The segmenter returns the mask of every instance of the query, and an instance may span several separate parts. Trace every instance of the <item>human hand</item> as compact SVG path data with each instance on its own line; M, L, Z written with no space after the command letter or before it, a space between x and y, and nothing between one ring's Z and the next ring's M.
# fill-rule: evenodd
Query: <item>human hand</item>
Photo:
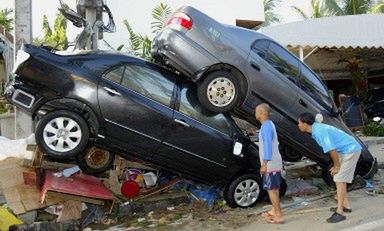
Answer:
M329 170L331 175L332 176L336 175L339 171L340 170L340 166L334 166Z
M260 174L262 174L263 175L267 173L267 165L261 165L260 170Z

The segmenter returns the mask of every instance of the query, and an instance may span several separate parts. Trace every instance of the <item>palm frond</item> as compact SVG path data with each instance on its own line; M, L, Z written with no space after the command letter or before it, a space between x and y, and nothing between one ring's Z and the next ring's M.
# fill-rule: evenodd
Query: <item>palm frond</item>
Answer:
M304 13L304 11L296 6L291 6L292 9L297 13L304 19L309 19L308 15Z
M150 23L152 24L151 25L152 33L156 33L163 29L165 25L166 21L166 20L172 12L172 9L166 4L161 3L155 7L152 12L152 16L155 21Z

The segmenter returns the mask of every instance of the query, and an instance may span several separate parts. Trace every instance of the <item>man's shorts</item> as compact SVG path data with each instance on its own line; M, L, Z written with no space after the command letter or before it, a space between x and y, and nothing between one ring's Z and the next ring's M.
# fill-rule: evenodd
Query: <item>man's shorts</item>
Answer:
M280 189L281 181L281 172L271 172L263 175L263 189L266 190L278 190Z
M361 151L349 154L339 155L340 167L339 172L333 176L334 183L335 182L343 182L350 183L353 181L355 169L360 156Z

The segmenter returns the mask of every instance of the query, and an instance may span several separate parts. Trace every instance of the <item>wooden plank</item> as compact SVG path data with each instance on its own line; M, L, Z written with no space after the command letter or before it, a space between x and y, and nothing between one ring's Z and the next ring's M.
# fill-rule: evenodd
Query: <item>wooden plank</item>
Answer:
M46 200L48 200L49 201L51 197L56 198L61 198L65 200L70 200L86 202L100 205L104 205L104 201L102 200L86 197L69 194L57 192L51 191L47 191L46 196Z

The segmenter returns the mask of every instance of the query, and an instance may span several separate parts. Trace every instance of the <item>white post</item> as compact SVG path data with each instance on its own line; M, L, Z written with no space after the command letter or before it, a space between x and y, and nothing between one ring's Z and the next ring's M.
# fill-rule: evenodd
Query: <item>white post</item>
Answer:
M97 19L96 20L97 12L96 7L97 7L95 2L92 6L87 6L86 9L86 19L88 23L92 26L93 30L93 34L91 38L87 43L87 49L96 50L98 47L98 27L96 26L94 26Z
M16 58L17 51L19 50L22 44L27 43L32 43L32 0L15 0L15 27L14 46L15 44L14 51L14 58ZM15 139L24 138L32 134L33 130L33 124L31 116L20 110L15 110Z
M301 46L299 46L299 57L302 62L304 61L304 54L303 47Z

